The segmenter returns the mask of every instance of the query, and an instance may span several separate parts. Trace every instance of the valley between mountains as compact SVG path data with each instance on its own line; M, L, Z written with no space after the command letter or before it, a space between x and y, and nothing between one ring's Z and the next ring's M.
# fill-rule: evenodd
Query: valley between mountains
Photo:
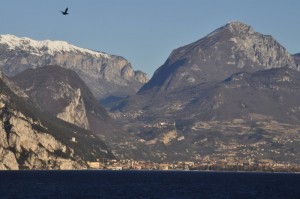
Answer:
M250 26L241 22L235 21L222 26L206 36L192 43L173 50L165 62L155 72L150 81L143 71L134 71L129 62L123 57L81 48L62 41L38 41L28 38L21 38L11 35L0 35L1 102L0 169L79 169L88 168L87 162L94 162L103 159L129 159L160 162L189 161L203 163L236 165L243 164L267 164L300 165L300 54L292 55L271 36L258 33ZM4 107L8 108L11 127L8 132L5 126L9 120L2 115L6 111Z

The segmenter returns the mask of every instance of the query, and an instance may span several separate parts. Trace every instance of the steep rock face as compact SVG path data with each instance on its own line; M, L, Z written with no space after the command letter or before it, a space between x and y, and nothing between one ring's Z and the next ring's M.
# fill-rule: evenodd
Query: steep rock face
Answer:
M75 72L71 70L62 68L58 66L46 66L40 68L27 70L15 76L13 79L21 88L25 90L32 100L38 104L40 108L54 115L61 119L86 129L89 129L99 135L103 136L105 140L117 135L114 132L116 128L104 108L101 107L93 95L90 90Z
M15 170L22 169L56 169L60 170L79 169L83 169L87 167L83 161L75 161L74 151L54 138L54 137L48 134L34 130L30 121L26 120L24 115L18 112L13 112L13 115L18 115L13 117L9 120L13 126L13 128L8 137L3 128L3 123L1 123L0 133L0 138L1 142L0 147L1 152L0 159L0 168L3 169ZM61 152L62 156L54 155L59 151ZM34 125L40 125L39 123Z
M0 97L0 169L8 170L27 169L83 169L87 168L86 161L94 161L98 158L105 157L112 158L113 156L102 141L97 138L90 132L64 122L51 116L47 113L35 108L28 97L23 97L24 93L19 96L21 88L17 88L18 92L13 92L11 89L12 85L16 86L5 77L2 76L0 80L0 88L1 92Z
M81 91L80 87L76 87L73 82L75 82L79 85L80 83L84 84L76 74L72 71L63 69L57 66L47 66L43 68L39 68L35 70L31 70L25 71L14 77L13 79L21 88L25 90L28 94L42 109L51 113L59 118L76 125L84 128L89 130L89 125L87 119L86 110Z
M297 68L293 57L288 53L286 49L270 36L261 34L254 31L251 27L240 22L231 22L209 34L205 37L195 42L177 49L173 51L163 66L157 69L151 80L140 89L139 94L150 89L165 91L172 91L202 83L220 81L237 72L253 72L264 69L283 67Z
M9 121L12 126L11 130L8 134L4 128L5 125L1 117L0 126L0 169L3 170L10 169L8 170L29 169L81 169L86 168L85 164L82 160L76 161L75 158L74 151L53 137L53 136L42 131L35 130L32 126L40 126L40 128L46 128L41 123L25 116L20 112L16 110L10 110L12 115ZM8 96L1 93L0 98L0 106L3 107L6 102L10 100ZM55 155L59 150L62 155Z
M121 57L77 47L62 41L52 41L48 40L42 41L37 41L27 38L21 38L11 35L0 35L0 67L5 74L9 76L13 76L27 69L32 68L41 67L47 65L58 65L75 71L85 82L97 99L101 99L111 95L124 96L135 94L138 89L145 83L148 81L146 74L140 71L134 71L128 61Z
M89 129L89 125L85 107L84 104L84 103L81 97L81 91L82 90L78 89L75 91L75 95L72 99L69 105L64 108L63 112L59 113L58 113L57 117L63 120L71 123L86 129Z

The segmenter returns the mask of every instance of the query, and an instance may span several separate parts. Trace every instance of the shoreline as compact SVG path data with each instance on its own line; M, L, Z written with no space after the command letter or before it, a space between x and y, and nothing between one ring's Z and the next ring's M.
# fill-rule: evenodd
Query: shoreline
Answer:
M295 174L299 175L300 173L300 172L295 172L275 171L271 171L273 172L267 171L231 171L211 170L171 170L173 169L167 170L149 170L145 169L141 170L136 170L132 169L128 170L120 170L100 169L83 169L81 170L0 170L0 173L5 173L9 172L14 173L26 173L33 172L31 173L40 172L103 172L120 173L133 172L148 173L146 172L153 173L158 173L162 172L169 173L176 173L174 172L183 173L242 173L240 174L245 173L266 174Z

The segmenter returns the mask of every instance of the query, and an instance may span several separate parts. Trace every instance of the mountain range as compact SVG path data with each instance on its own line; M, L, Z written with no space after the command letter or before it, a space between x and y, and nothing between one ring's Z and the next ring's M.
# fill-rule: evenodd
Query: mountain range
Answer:
M241 22L235 21L222 26L198 41L178 48L173 51L162 66L157 69L149 81L143 72L133 70L129 62L121 57L77 47L62 41L37 41L27 38L20 38L10 35L0 35L0 67L3 72L3 87L5 91L1 99L4 105L6 100L14 103L9 108L18 116L17 109L25 116L30 132L47 134L63 144L61 148L68 147L75 152L67 158L79 160L71 163L73 168L84 168L86 161L94 160L100 157L138 159L160 161L192 161L205 160L238 162L243 161L255 162L268 161L300 164L300 155L300 104L299 100L300 76L300 54L292 55L271 36L256 32L252 27ZM17 147L15 138L11 137L7 144L2 144L2 149L15 158L20 168L33 168L34 163L28 164L29 159L23 162L25 155L32 151L37 154L41 167L60 168L48 165L36 150L40 148L21 150ZM23 132L13 125L12 132L19 136ZM8 165L3 166L7 168L17 168ZM98 103L100 99L106 108ZM4 142L5 136L3 132L1 138ZM59 152L57 157L66 155ZM78 142L72 142L74 136ZM45 148L43 143L38 144Z

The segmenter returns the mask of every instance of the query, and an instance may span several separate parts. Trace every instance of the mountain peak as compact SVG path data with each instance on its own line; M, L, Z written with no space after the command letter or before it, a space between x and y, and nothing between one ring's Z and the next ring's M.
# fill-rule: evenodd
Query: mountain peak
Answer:
M175 89L180 89L203 83L221 81L225 79L232 74L240 72L253 72L266 69L284 67L288 67L298 70L294 59L283 46L278 43L273 37L256 32L252 27L243 23L238 21L233 21L217 29L200 40L174 50L166 61L154 74L150 81L141 88L139 93L155 87L159 90L166 90L171 91Z
M247 35L255 33L254 29L250 26L246 24L239 21L232 21L221 27L215 30L209 34L208 35L208 36L212 36L217 34L218 33L223 34L224 31L227 31L235 35Z
M251 34L255 33L254 29L250 26L239 21L235 21L231 22L225 25L226 28L227 26L232 33L243 34Z

